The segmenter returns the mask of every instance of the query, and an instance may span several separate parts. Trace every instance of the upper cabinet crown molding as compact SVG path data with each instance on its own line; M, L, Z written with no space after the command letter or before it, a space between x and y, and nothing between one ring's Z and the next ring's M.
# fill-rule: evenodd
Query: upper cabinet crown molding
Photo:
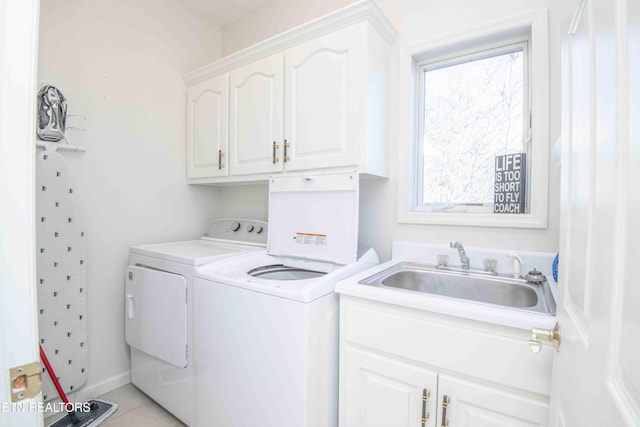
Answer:
M306 41L316 38L325 34L360 22L367 21L376 29L379 34L389 45L393 45L397 37L397 31L389 19L374 0L363 0L306 23L277 35L213 62L188 73L183 76L185 83L189 86L199 83L211 77L219 75L266 56L279 52Z

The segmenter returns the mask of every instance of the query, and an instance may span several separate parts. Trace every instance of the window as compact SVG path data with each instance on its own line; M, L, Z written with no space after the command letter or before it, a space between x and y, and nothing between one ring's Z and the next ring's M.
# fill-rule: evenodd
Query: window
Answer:
M412 79L411 92L401 96L400 118L405 114L411 118L400 127L400 140L410 142L399 145L398 192L398 222L405 223L472 225L506 227L545 228L547 224L549 143L548 138L549 104L547 10L536 10L463 34L457 34L409 50L410 60L401 65L400 76L412 75Z
M428 210L454 210L469 212L492 212L494 208L495 170L496 156L528 152L529 119L527 68L527 41L480 51L439 61L429 61L419 64L419 153L416 157L418 162L419 180L416 208ZM510 197L522 199L526 211L526 192L524 187Z

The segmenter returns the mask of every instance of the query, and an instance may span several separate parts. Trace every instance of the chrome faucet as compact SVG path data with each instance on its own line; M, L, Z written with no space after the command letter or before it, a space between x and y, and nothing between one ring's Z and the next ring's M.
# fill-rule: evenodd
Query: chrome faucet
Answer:
M461 265L462 269L468 270L470 267L469 263L470 261L466 254L465 250L461 243L457 241L451 241L450 243L450 247L453 248L457 249L460 257Z

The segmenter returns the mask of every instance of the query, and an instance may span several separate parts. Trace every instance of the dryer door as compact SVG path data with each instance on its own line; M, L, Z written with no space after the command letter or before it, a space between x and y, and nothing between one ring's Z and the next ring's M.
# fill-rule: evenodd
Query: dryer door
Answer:
M135 266L128 266L125 281L125 332L126 342L131 346L178 367L187 367L187 286L185 278L181 275Z

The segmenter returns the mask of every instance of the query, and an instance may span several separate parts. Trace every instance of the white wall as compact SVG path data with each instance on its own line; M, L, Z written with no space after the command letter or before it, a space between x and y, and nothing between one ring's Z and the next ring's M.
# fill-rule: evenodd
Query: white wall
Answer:
M79 208L85 224L89 241L88 274L89 378L85 389L99 393L119 381L129 382L129 354L124 339L123 287L128 247L135 244L197 238L208 220L219 216L216 188L186 185L186 89L182 80L182 74L221 56L221 30L202 18L186 11L177 0L42 0L40 21L39 82L57 85L68 99L69 113L87 116L86 134L71 141L88 147L87 153L64 153L69 171L75 179Z
M242 185L226 187L219 187L219 199L220 197L219 212L221 218L236 218L255 219L268 221L268 183L257 185Z
M396 220L396 196L398 192L396 174L398 162L393 149L389 153L390 176L388 180L364 181L361 185L361 212L367 212L360 218L360 239L362 243L375 247L383 259L389 259L392 240L418 241L445 245L451 240L458 240L467 246L476 246L554 252L558 251L560 174L559 167L550 152L548 229L505 229L499 228L416 225L398 224ZM380 4L397 26L402 40L409 45L420 43L449 34L453 34L480 27L485 23L542 7L549 9L549 29L550 81L549 142L552 147L560 134L560 93L561 73L560 54L562 38L566 33L578 0L557 2L553 0L489 0L481 2L470 0L453 0L445 2L434 0L383 0ZM295 0L275 0L255 12L239 19L223 28L224 53L228 54L352 2L335 0L321 5L316 2L303 2L306 9L299 5L295 8ZM409 142L390 140L390 147ZM227 195L228 188L221 191Z
M292 28L350 4L354 0L318 0L314 1L286 0L275 0L223 27L223 55L225 56Z

